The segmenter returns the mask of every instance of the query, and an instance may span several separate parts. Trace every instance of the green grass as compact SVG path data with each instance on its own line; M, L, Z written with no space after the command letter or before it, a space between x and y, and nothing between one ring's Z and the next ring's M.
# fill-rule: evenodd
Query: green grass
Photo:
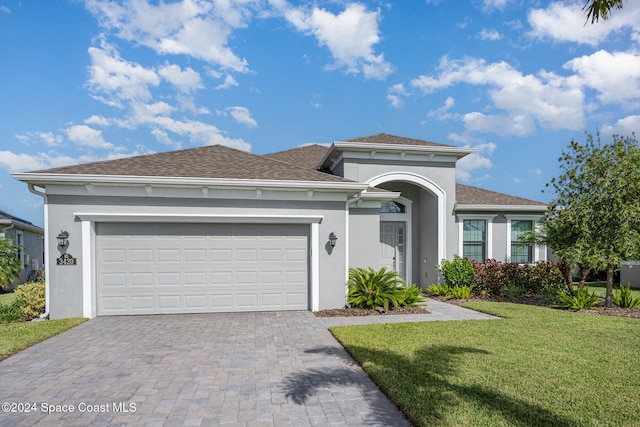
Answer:
M86 319L73 318L67 319L50 320L38 322L26 322L20 323L0 324L0 361L28 347L45 340L66 330L83 323Z
M16 297L15 293L11 292L9 293L4 293L0 294L0 305L9 305L13 303L16 299Z
M590 291L602 298L605 298L606 292L606 283L602 282L587 282L585 286L588 286ZM633 297L640 297L640 289L635 288L631 288L632 293ZM618 289L620 284L614 282L614 293ZM577 281L573 284L577 287ZM624 286L627 287L626 283Z
M640 366L640 320L568 312L541 307L501 303L479 302L464 304L470 308L500 316L501 320L434 322L337 327L330 330L381 388L416 426L640 426L639 372Z

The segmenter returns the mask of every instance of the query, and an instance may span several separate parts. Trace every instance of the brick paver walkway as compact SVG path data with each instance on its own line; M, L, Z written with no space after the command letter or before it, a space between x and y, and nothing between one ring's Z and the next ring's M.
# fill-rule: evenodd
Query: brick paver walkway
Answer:
M200 426L224 425L233 426L409 426L405 419L327 331L330 321L316 318L309 312L281 312L277 313L251 313L99 317L36 345L0 362L0 403L4 404L0 417L0 426L83 426L87 425ZM19 412L5 412L7 404ZM424 319L438 320L435 312ZM377 316L390 319L404 316Z

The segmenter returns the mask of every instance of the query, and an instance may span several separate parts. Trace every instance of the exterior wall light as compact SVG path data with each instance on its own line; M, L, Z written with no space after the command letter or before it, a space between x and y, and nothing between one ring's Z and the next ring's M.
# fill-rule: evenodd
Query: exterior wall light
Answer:
M336 242L338 238L336 236L334 233L335 232L331 232L329 236L329 242L331 247L335 247Z
M62 248L66 248L68 244L68 240L69 234L67 231L61 231L59 235L57 236L58 246L60 246Z

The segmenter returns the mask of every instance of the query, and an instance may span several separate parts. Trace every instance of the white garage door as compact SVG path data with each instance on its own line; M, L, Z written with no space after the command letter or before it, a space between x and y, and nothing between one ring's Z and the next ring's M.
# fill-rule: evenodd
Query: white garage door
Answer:
M308 310L308 226L272 224L145 224L99 223L96 227L97 300L97 315L181 313L290 310Z

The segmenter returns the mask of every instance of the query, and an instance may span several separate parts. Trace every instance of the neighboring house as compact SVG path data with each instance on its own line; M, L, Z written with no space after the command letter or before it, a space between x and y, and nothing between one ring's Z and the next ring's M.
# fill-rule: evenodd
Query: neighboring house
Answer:
M20 250L17 255L21 261L18 279L13 282L10 287L14 287L36 278L37 273L44 267L44 230L28 221L19 218L0 210L0 234L11 237L20 248Z
M545 204L455 183L456 162L473 150L384 134L334 142L330 147L313 145L261 156L218 145L17 174L13 177L29 184L31 191L44 195L48 261L48 307L51 317L230 311L315 310L344 307L346 298L345 284L350 267L394 268L407 282L426 287L437 280L436 264L457 254L480 260L490 257L505 261L532 262L547 257L544 248L520 246L518 239L524 229L535 227L535 221L545 213ZM69 233L67 247L56 246L58 229Z

